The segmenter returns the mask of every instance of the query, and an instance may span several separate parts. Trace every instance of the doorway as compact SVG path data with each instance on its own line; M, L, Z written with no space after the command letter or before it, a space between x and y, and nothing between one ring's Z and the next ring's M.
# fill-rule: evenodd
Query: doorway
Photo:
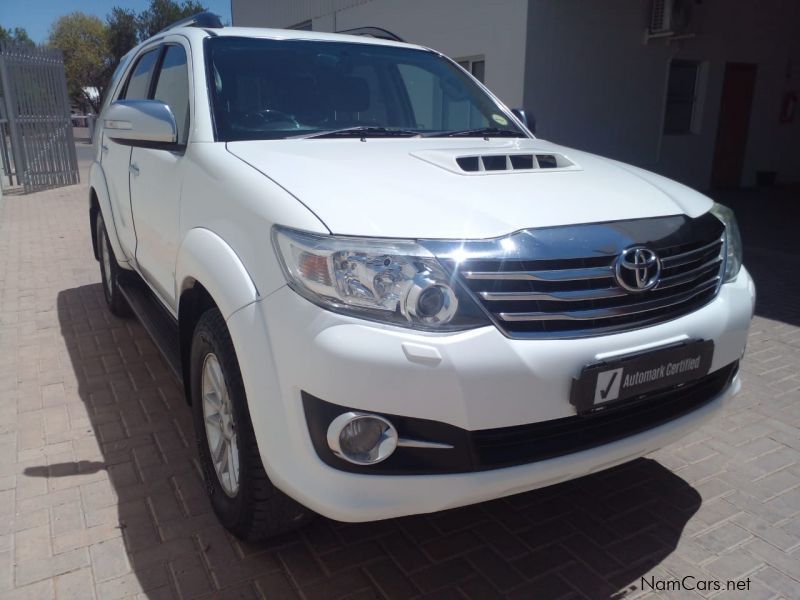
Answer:
M757 65L745 63L727 63L725 69L712 171L711 183L713 188L740 187L741 183L757 69Z

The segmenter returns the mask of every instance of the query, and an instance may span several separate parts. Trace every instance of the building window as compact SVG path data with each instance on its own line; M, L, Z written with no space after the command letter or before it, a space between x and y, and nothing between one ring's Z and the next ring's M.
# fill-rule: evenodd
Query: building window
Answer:
M469 58L459 59L456 62L466 70L470 72L476 79L482 83L485 83L485 60L483 56Z
M698 126L696 117L698 110L700 63L696 61L680 60L673 60L670 64L664 122L664 134L688 134L697 132Z

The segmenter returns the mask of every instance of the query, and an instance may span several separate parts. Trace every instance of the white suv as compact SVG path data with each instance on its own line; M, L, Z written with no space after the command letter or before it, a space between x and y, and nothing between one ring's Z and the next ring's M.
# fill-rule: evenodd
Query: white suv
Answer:
M184 386L195 420L199 448L212 505L223 524L239 537L255 539L300 525L315 512L343 521L365 521L445 509L534 489L640 457L687 434L712 417L740 388L738 369L754 307L755 288L741 261L740 239L732 212L691 189L644 170L534 138L522 119L450 59L428 48L373 37L262 29L223 28L206 14L155 35L128 54L112 80L98 127L97 155L91 170L90 218L107 301L113 314L136 313Z

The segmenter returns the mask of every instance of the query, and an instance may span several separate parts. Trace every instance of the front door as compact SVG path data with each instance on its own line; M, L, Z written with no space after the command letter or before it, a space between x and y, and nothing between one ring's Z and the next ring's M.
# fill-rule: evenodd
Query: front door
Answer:
M743 168L757 68L755 64L737 63L727 63L724 78L712 172L712 186L718 188L741 186Z
M177 123L178 145L173 149L133 148L131 159L130 193L137 239L136 254L137 265L143 277L168 305L176 310L175 266L180 238L179 220L182 183L186 160L185 156L189 127L190 103L190 88L187 64L187 52L181 44L166 44L153 89L152 98L164 102L170 107Z
M131 154L131 146L117 143L110 139L104 130L101 141L101 162L106 178L114 223L119 241L126 256L117 258L127 260L134 258L136 246L136 233L134 228L129 185L129 169ZM119 98L124 99L147 99L151 79L160 49L155 49L144 53L138 60Z

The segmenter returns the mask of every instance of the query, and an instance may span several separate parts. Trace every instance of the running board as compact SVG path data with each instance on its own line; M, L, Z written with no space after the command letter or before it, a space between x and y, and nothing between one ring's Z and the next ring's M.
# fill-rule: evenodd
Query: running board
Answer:
M164 358L168 368L181 385L183 384L180 355L179 334L178 323L167 311L146 284L136 273L121 273L118 282L120 291L133 312L155 344Z

